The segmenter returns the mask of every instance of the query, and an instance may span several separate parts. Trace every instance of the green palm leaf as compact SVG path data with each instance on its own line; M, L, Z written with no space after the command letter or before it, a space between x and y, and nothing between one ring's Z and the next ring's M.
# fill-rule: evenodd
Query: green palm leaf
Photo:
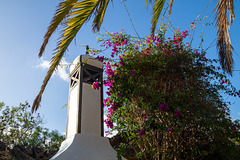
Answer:
M85 22L89 20L92 15L96 10L99 6L99 5L103 0L82 0L84 1L77 2L72 6L71 10L68 11L69 15L67 17L67 26L63 31L63 33L58 43L58 47L55 50L57 51L52 59L50 67L44 80L39 93L35 99L32 108L32 112L36 111L39 108L42 95L49 80L55 70L59 64L63 56L69 45L78 32L79 30Z
M152 0L150 0L146 0L146 6L148 7L148 1L149 1L149 3L152 3Z
M153 36L158 20L160 15L165 2L165 0L155 0L153 5L152 14L153 14L151 23L152 23L151 33Z
M49 27L48 26L48 30L44 37L44 41L40 49L39 55L37 56L41 57L44 51L49 39L53 33L63 20L69 13L73 6L77 1L78 0L67 0L65 1L64 1L59 4L57 9L55 15L52 20Z
M110 1L111 0L102 0L104 1L100 1L99 7L96 11L96 14L92 25L94 33L96 31L99 31L102 23L103 21L104 16L108 5Z

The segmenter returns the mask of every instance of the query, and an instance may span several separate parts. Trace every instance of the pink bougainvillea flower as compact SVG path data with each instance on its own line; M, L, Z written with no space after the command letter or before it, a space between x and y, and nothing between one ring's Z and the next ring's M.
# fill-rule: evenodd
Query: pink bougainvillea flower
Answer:
M150 49L148 47L144 53L147 55L151 54L150 53Z
M104 120L105 124L107 125L107 127L112 129L113 127L113 122L111 120L107 119L108 120Z
M104 99L103 98L103 102L104 106L109 106L110 104L110 99L108 98Z
M168 127L168 132L171 132L172 131L172 127L170 127L169 129Z
M113 115L113 111L115 111L111 108L108 108L108 113L109 115Z
M117 93L118 98L119 97L122 97L123 95L119 93Z
M107 87L107 86L112 87L113 81L112 79L109 79L104 81L104 86Z
M137 72L135 71L131 71L130 74L133 75Z
M110 91L108 91L105 93L109 96L111 96L111 95Z
M110 48L112 46L110 41L109 40L105 43L107 43Z
M147 119L147 115L145 114L143 114L143 118L146 119Z
M167 53L166 49L164 47L163 52L166 54Z
M222 85L223 84L227 84L227 82L223 79L222 79L220 84Z
M167 103L165 104L160 104L160 108L161 112L167 111L169 108Z
M113 71L109 62L107 62L106 67L106 72L105 73L109 76L113 76L115 72Z
M177 117L181 115L183 113L179 111L178 110L176 107L175 110L174 116Z
M122 58L123 57L119 56L120 62L120 63L123 67L125 64L125 63Z
M141 136L145 135L145 129L139 130L141 129L137 129L137 133Z
M98 56L95 58L102 62L104 61L105 57L103 56Z
M182 31L182 35L185 39L188 34L188 31L186 30L184 31Z
M124 40L124 45L127 45L128 40Z
M108 81L107 83L108 80L104 80L103 82L104 86L107 86Z
M118 67L120 66L116 63L112 66Z
M236 132L237 130L236 125L233 125L233 132Z
M117 110L119 108L119 104L117 103L112 103L111 105L113 106L111 107L113 111Z
M92 85L93 88L99 90L99 83L98 82L94 82Z

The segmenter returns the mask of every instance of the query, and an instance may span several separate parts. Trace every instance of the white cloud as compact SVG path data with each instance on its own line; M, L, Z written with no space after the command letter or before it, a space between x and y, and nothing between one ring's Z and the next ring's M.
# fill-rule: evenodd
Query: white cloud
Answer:
M70 63L68 62L63 58L61 62L61 63L60 67L59 65L56 71L54 71L53 76L55 75L59 76L62 80L67 81L69 81L69 74L68 74L66 69L68 68L66 67L70 65ZM44 70L48 69L50 66L50 61L45 60L41 58L40 60L41 60L40 64L36 65L36 68L40 68Z

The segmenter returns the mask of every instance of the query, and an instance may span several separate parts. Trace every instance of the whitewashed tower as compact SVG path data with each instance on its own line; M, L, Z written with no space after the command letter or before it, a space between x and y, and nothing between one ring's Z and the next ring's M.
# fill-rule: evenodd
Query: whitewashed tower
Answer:
M116 151L112 148L109 142L108 138L103 137L104 130L103 123L103 85L102 81L103 69L103 64L99 61L92 57L88 55L81 55L76 58L73 63L70 67L70 85L69 94L68 111L67 124L66 135L66 139L61 145L60 149L55 156L50 159L55 160L113 160L117 159L117 155ZM98 90L94 90L92 87L92 83L98 81L100 85Z
M67 128L66 137L68 138L77 133L90 134L98 136L103 136L103 109L102 98L103 100L102 94L103 96L102 78L103 66L101 62L88 55L79 56L74 60L73 64L70 68L70 79L69 102ZM92 87L93 82L97 81L101 84L99 90L94 90Z

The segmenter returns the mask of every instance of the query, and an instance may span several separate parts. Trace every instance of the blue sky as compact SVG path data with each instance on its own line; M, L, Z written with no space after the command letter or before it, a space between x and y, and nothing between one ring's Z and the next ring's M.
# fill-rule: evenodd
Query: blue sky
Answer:
M47 65L50 60L58 38L60 29L52 36L41 60L38 57L38 52L43 41L43 37L60 0L9 0L1 2L0 8L0 73L1 77L0 84L0 101L4 101L8 106L15 106L27 100L31 104L38 93L44 77L47 71ZM57 129L62 133L66 131L67 108L62 108L68 101L68 92L69 84L67 76L70 70L63 68L59 68L58 72L51 78L42 98L41 107L38 111L44 116L45 122L45 126L51 129ZM194 21L203 10L208 3L201 1L184 0L186 1L174 1L173 6L172 15L170 19L174 27L180 27L180 30L189 30L190 23ZM100 33L104 33L105 31L116 32L123 28L129 34L136 36L126 11L120 0L116 0L109 5ZM151 8L146 6L146 1L133 0L129 0L124 3L126 4L138 34L142 37L150 34ZM78 45L88 45L95 48L99 47L96 40L97 34L94 34L91 29L91 20L85 24L76 37L76 43L73 42L70 46L64 57L64 63L71 63L77 56L85 53L85 48ZM234 70L240 70L240 60L239 56L240 50L239 44L240 26L240 2L235 2L235 10L236 18L230 32L231 40L236 53L234 53L235 66ZM208 47L210 43L216 39L216 27L213 25L206 28L203 35L205 40L203 48ZM240 103L239 98L227 98L234 104L230 106L231 110L231 116L235 119L240 118ZM213 22L214 15L212 11L216 4L216 1L213 1L207 10L200 17L209 16L203 21L207 22ZM200 34L204 28L200 25L197 25L193 46L198 47ZM233 77L229 77L235 86L240 89L239 81L240 75L240 71L234 71ZM214 58L219 58L215 46L208 50L207 57Z

